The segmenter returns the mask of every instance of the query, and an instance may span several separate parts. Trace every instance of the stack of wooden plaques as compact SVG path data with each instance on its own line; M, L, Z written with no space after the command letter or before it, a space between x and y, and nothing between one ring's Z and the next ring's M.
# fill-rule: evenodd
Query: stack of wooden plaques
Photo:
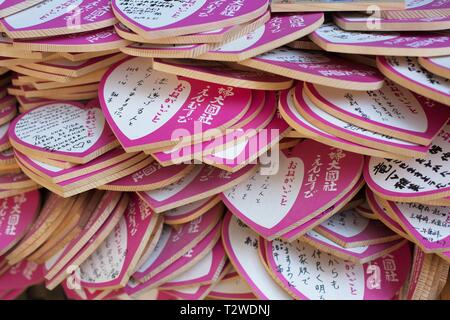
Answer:
M0 40L2 55L0 62L0 67L7 68L15 72L13 76L13 85L8 89L9 93L16 96L20 104L22 112L46 103L52 100L75 100L79 101L92 99L97 97L98 83L106 68L124 57L118 49L131 43L117 35L113 26L117 21L112 12L109 0L102 0L92 3L88 1L81 1L75 5L59 1L16 1L12 0L3 2L0 6L5 8L5 15L0 22L0 30L4 32ZM11 6L20 10L10 11ZM23 3L18 8L18 3Z
M41 186L35 182L22 172L14 156L14 152L10 144L8 131L10 127L10 124L17 114L17 102L16 98L8 93L9 88L11 85L11 74L8 72L0 76L0 199L18 195L34 190L39 189Z
M0 3L0 139L0 299L14 299L31 286L41 284L49 290L62 287L68 300L270 299L429 300L450 300L450 7L447 1L388 0L358 1L258 0L201 0L171 1L105 0L91 1L37 0L29 1L5 0Z
M105 68L124 57L119 53L112 53L107 55L78 61L72 61L65 58L57 57L51 60L31 63L23 59L20 65L10 66L9 68L16 72L13 77L12 81L13 85L7 90L10 94L16 96L20 104L20 110L23 112L53 100L64 100L81 101L96 98L100 78L106 72Z
M121 147L107 124L96 99L92 100L85 105L77 102L53 102L37 107L18 116L11 125L8 132L10 141L13 146L15 157L21 169L34 181L61 196L68 197L97 187L128 175L147 166L153 161L145 153L126 153Z

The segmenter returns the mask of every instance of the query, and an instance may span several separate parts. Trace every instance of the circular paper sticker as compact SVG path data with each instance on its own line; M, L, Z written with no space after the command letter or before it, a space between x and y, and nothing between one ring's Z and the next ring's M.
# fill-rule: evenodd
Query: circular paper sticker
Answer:
M447 79L450 79L450 56L442 56L440 57L420 57L418 60L421 65L422 66L430 72Z
M9 137L14 147L25 154L32 156L34 154L47 157L54 159L68 161L76 163L85 163L106 152L112 149L118 145L117 141L106 123L101 109L95 106L89 107L73 102L54 102L31 110L17 117L12 123L9 129Z
M434 32L425 32L427 33L413 32L396 33L390 32L368 32L346 31L331 23L325 23L309 35L314 42L326 51L345 53L377 55L408 56L437 56L448 55L450 52L450 36L444 33Z
M117 21L112 12L110 4L110 0L99 0L95 1L85 0L46 0L46 1L0 20L3 29L10 38L34 38L76 33L92 30L100 29L105 27L114 25Z
M377 91L355 91L341 90L307 83L304 89L306 94L316 106L335 117L354 125L399 139L428 146L431 141L446 123L450 114L450 108L418 95L390 81L385 81L385 85Z
M195 33L213 30L247 22L260 16L267 10L268 4L268 0L242 0L237 3L232 0L223 0L219 2L211 0L183 0L169 3L164 0L153 0L151 6L143 8L140 0L112 0L112 7L117 18L126 26L146 39L155 39Z
M382 257L365 264L354 264L321 251L299 240L290 243L278 239L265 243L268 263L273 277L296 299L321 300L390 300L402 286L408 277L411 264L410 246L406 244L394 251ZM293 274L291 270L300 270Z
M307 140L294 147L293 151L287 150L280 151L278 169L274 174L264 175L259 171L239 184L222 193L222 199L231 212L264 238L273 239L312 219L327 209L339 198L345 195L358 181L360 177L364 158L360 155L348 152L321 144L312 140Z
M450 158L450 124L447 124L434 139L431 144L427 156L423 158L403 160L384 159L372 157L366 162L364 170L364 177L369 187L383 198L397 201L412 202L433 200L450 196L450 171L448 167L448 162Z
M281 47L244 61L240 62L242 65L295 79L343 89L360 90L372 90L379 89L383 84L384 78L376 68L356 63L328 53L317 51L304 51L285 47Z
M123 60L111 68L104 76L99 88L99 98L106 118L116 136L126 151L137 151L162 147L173 145L175 140L180 138L180 133L184 138L193 137L206 139L209 131L228 128L239 120L246 112L251 102L251 90L209 83L157 71L151 68L151 60L143 58L133 58Z
M255 30L241 37L218 47L199 57L199 59L226 61L241 61L255 56L284 45L304 36L310 33L317 28L323 23L324 19L323 13L307 13L305 14L289 14L273 16L268 22Z
M405 87L424 96L450 106L450 80L431 73L421 66L417 58L411 57L377 57L377 64L381 72L387 77Z

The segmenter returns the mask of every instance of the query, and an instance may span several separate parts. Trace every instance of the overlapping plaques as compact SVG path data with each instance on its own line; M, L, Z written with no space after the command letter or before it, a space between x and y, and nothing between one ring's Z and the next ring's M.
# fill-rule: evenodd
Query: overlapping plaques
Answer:
M423 201L432 201L445 198L450 195L448 172L446 165L448 153L447 149L449 146L448 135L449 125L447 124L439 133L432 142L426 156L422 158L401 160L386 159L373 157L369 158L365 165L364 173L365 179L368 185L374 192L383 198L398 201L408 202Z
M360 32L356 31L346 31L331 23L323 24L323 25L310 34L311 40L326 51L345 53L355 53L377 55L408 56L438 56L447 55L450 49L450 38L447 34L438 32L416 33L413 32L401 33Z
M280 154L278 173L265 176L260 172L223 193L223 199L230 211L242 220L259 234L268 239L278 237L307 222L331 206L331 201L342 196L347 192L357 183L361 173L362 163L362 156L337 150L312 141L306 141L297 145L291 152L283 150ZM305 201L316 197L321 200L306 202ZM276 194L279 201L273 201L272 195ZM298 210L300 205L303 210ZM260 207L256 211L255 207Z
M204 0L197 0L186 3L182 2L174 4L167 5L165 1L159 0L155 1L152 6L142 10L139 1L134 1L112 0L112 7L117 19L129 28L143 37L149 39L155 39L214 30L238 24L244 23L256 18L261 15L267 10L268 4L268 0L246 1L242 1L237 6L231 1L226 1L219 6L212 1Z
M450 1L425 0L312 1L306 0L95 0L0 0L0 133L0 299L8 300L53 290L59 297L75 300L303 300L312 299L381 300L449 299L450 222Z
M312 2L305 0L273 0L271 6L272 10L275 12L307 11L366 11L368 6L376 6L380 10L394 10L396 9L401 10L405 8L405 4L403 1L393 0L363 0L349 1L345 0L343 1L333 0L329 1L325 0L321 0Z
M377 64L381 72L393 81L413 91L423 95L429 98L447 105L449 105L450 91L450 81L447 79L428 71L420 64L418 59L413 57L377 57Z
M345 30L350 31L373 31L377 30L386 31L407 31L411 30L418 31L444 30L448 29L450 25L450 21L449 17L444 15L431 18L414 15L407 17L400 17L394 18L382 17L378 11L370 15L364 13L354 12L341 12L333 15L333 19L336 25Z
M307 81L332 87L359 90L370 90L379 89L383 83L383 77L378 70L369 66L357 64L337 56L318 51L309 51L293 49L285 47L281 47L244 61L239 63L249 67L281 75L288 76L296 80Z
M143 58L132 58L119 62L103 78L100 89L100 100L106 119L126 151L134 151L166 147L174 144L172 135L177 128L184 132L189 131L187 138L196 139L199 135L208 136L209 131L225 129L237 122L246 113L251 101L251 90L219 85L156 71L151 68L151 61ZM109 84L118 82L122 84L122 88L115 88ZM195 121L200 127L194 132L193 125ZM134 109L125 111L123 103ZM129 89L135 92L132 97L128 97ZM150 104L160 106L157 108L148 108Z
M322 24L324 19L323 14L312 13L303 15L277 15L272 17L268 22L257 29L239 38L213 49L198 58L200 59L227 61L241 61L255 56L265 52L284 45L311 32Z
M30 38L45 37L66 34L77 33L81 31L87 31L94 30L113 25L117 21L109 4L109 0L101 0L94 3L85 0L77 2L71 6L63 1L53 0L45 1L3 18L0 22L3 31L12 38Z

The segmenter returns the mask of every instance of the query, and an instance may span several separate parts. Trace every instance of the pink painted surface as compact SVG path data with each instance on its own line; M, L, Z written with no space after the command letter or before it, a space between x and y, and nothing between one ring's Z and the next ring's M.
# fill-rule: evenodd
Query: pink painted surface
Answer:
M61 101L40 106L24 113L14 119L9 128L8 132L10 139L36 152L43 151L55 153L62 155L84 157L94 152L115 141L115 137L105 121L103 117L101 109L97 107L90 108L80 103ZM60 122L65 119L65 126Z
M163 230L163 233L160 238L160 242L150 258L145 262L141 268L134 273L133 277L137 279L143 279L153 274L162 263L168 261L175 255L179 254L181 250L186 247L186 245L194 241L194 243L199 244L205 238L199 238L200 235L206 231L214 228L218 220L218 216L222 214L222 209L220 205L216 205L206 213L197 219L179 226L181 227L177 230L169 227L169 230ZM158 274L164 271L162 271L155 273ZM179 268L181 265L175 265ZM208 235L212 234L211 230ZM154 279L153 275L150 279ZM182 252L184 255L186 252Z
M450 149L450 124L447 124L432 141L427 156L419 159L396 160L371 157L366 159L363 172L367 185L377 193L392 197L396 197L408 199L415 199L416 197L431 196L435 199L446 197L450 191L450 182L448 178L450 174L447 170L448 162L448 153Z
M304 243L296 241L290 244L277 239L266 243L266 251L269 265L275 277L299 299L318 299L331 300L335 299L350 300L386 300L391 299L404 283L408 275L411 264L410 244L406 244L389 254L365 264L359 265L322 253L318 255L320 251ZM291 277L287 275L289 271L286 261L291 261L291 268L295 269L302 266L304 271ZM311 281L302 281L310 276ZM315 270L318 265L322 267ZM327 263L332 260L332 264Z
M291 152L287 150L280 151L280 167L276 175L263 176L258 173L222 194L223 201L230 211L263 237L272 239L279 235L290 231L327 209L334 203L335 199L352 188L360 177L364 158L360 155L327 146L312 140L307 140L296 145Z
M151 60L144 58L127 58L112 66L103 76L99 89L99 98L106 119L120 142L124 148L139 148L143 149L163 143L180 138L177 132L182 136L200 135L210 130L229 126L238 121L243 112L248 108L251 102L251 90L215 84L160 72L151 69ZM149 105L157 105L157 108L148 108Z
M0 208L2 219L0 219L0 252L3 254L21 239L29 229L31 225L35 220L39 212L41 201L40 191L30 191L19 195L6 198L0 200Z
M0 290L26 289L30 286L40 283L44 281L43 266L30 261L26 261L24 260L10 267L5 273L0 276Z
M309 75L346 81L356 83L380 83L384 78L379 71L375 68L350 61L333 54L319 51L293 49L286 47L281 47L259 55L250 59L260 62L266 63L273 66L288 69L293 72L298 72L304 74L305 76Z
M220 193L223 186L233 184L233 182L254 169L256 165L250 165L245 167L234 173L227 172L223 170L207 165L197 165L189 174L178 181L168 186L158 189L145 192L139 192L139 195L153 208L157 211L158 208L176 203L182 203L179 201L184 201L183 205L211 196L211 194L204 197L203 195L218 190L216 193Z
M83 28L95 28L95 24L104 23L111 20L111 25L115 23L115 18L112 12L110 4L110 0L99 0L94 2L87 0L55 0L51 1L47 1L2 19L1 22L6 32L33 31L42 31L54 29L60 29L69 30L65 33L75 33L80 30L79 24Z
M212 1L208 0L195 0L188 3L176 3L169 6L165 5L165 2L160 1L154 6L145 10L141 10L141 4L122 0L112 0L112 6L116 14L120 15L121 19L145 32L158 31L185 28L187 33L189 33L189 27L192 27L210 23L221 22L251 13L255 11L268 6L268 0L245 0L240 2L238 6L234 5L232 0L226 0L221 2L219 6Z

